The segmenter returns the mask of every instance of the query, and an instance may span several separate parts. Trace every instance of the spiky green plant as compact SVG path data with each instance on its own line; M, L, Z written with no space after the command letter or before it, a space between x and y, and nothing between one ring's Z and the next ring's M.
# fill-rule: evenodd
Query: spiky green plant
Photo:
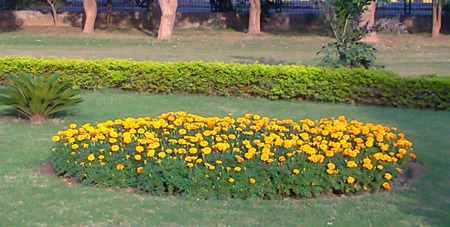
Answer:
M61 75L56 74L49 77L43 75L39 75L34 78L28 74L21 74L19 75L11 74L7 76L10 80L10 86L6 88L0 89L0 105L6 105L10 106L29 119L31 123L40 123L50 116L60 111L73 106L83 101L82 97L75 97L80 94L80 89L72 89L71 82L70 80L60 80Z

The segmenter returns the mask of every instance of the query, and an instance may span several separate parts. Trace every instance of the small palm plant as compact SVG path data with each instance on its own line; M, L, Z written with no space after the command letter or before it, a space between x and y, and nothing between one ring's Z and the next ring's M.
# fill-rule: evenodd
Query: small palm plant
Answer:
M29 119L31 123L41 123L48 117L60 111L73 106L78 103L83 102L82 98L76 96L80 94L80 89L72 89L70 80L62 81L59 80L61 75L56 74L49 77L48 78L43 75L36 76L35 78L28 74L17 75L11 74L8 76L10 80L10 87L6 88L0 89L0 105L6 105L10 106Z

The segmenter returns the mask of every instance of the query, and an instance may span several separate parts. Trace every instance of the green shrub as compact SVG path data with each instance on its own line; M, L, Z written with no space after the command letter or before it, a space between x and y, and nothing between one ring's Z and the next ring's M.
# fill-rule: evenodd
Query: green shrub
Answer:
M114 187L135 187L139 191L157 195L168 195L185 194L200 198L248 198L253 197L268 198L295 197L309 198L331 193L338 194L358 194L390 189L396 183L392 180L405 168L405 163L415 157L411 150L412 143L401 133L397 133L395 128L377 124L348 121L342 115L336 119L322 119L318 121L307 119L296 122L290 119L279 120L250 114L237 118L230 116L222 117L206 117L180 112L170 112L153 119L149 117L120 119L99 123L95 125L85 124L79 127L72 123L67 130L59 131L52 139L54 143L51 162L56 172L61 175L72 176L87 185Z
M74 86L84 89L121 89L152 93L201 94L218 96L255 97L286 100L290 99L310 101L366 104L386 106L404 106L414 108L426 108L438 110L450 110L450 78L442 77L422 77L402 78L391 73L379 70L351 69L334 69L296 65L279 65L245 64L214 62L140 62L128 60L105 59L99 60L57 59L44 59L13 57L0 58L0 72L9 73L53 74L58 73L73 81ZM8 81L0 75L0 84Z
M67 80L60 82L57 80L62 76L58 75L54 75L48 78L42 75L40 75L35 78L27 74L16 75L12 74L7 77L11 80L10 87L0 89L0 105L7 105L12 107L21 114L30 119L31 123L40 123L50 116L62 110L69 108L82 101L80 97L75 97L81 91L71 88L71 81Z

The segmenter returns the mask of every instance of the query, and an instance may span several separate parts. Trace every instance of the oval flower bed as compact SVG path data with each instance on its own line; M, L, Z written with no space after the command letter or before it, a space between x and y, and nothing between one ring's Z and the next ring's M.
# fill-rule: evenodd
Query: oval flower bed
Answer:
M348 121L342 115L336 119L321 119L317 121L306 119L296 122L290 119L277 120L246 113L243 117L235 118L230 115L222 118L216 117L204 117L183 112L169 112L155 118L128 118L100 123L95 126L86 124L79 127L72 123L67 130L58 132L52 139L55 144L53 150L51 162L57 174L74 177L85 184L112 187L134 187L139 191L157 195L187 194L201 198L240 198L259 197L266 198L289 197L301 197L308 198L328 193L341 194L358 194L368 191L389 190L393 185L393 180L405 166L406 162L416 157L412 151L412 143L401 133L396 133L396 128L370 123L362 123L355 120Z

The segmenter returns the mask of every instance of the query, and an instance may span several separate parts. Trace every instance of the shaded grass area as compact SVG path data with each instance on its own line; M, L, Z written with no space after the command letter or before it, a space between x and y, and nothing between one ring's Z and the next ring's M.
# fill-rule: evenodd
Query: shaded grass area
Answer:
M254 36L230 30L208 29L198 30L176 30L173 40L169 42L159 42L153 37L146 36L137 30L124 31L110 30L97 30L94 36L84 36L78 28L24 28L26 29L5 33L0 33L0 56L9 56L13 55L22 56L80 58L119 58L139 60L168 61L193 61L197 60L208 61L243 62L241 63L258 62L269 64L299 64L318 65L322 56L316 56L317 52L332 39L324 36L284 35L265 34ZM430 39L427 34L415 35L380 34L381 42L375 45L378 51L376 55L378 64L386 66L386 70L392 71L404 76L412 75L435 74L442 76L450 76L450 35L443 35L437 39Z
M145 225L216 225L319 226L329 225L390 226L436 225L444 226L450 222L449 184L448 169L450 139L450 112L440 112L406 109L314 103L271 101L260 99L245 99L197 96L165 95L147 95L110 91L82 93L85 100L74 111L76 115L38 125L31 125L25 122L0 122L0 178L0 218L2 226L47 225L77 225L102 226L121 225L126 226ZM250 112L270 117L299 119L306 118L319 119L323 117L336 117L343 114L350 119L398 127L413 143L419 161L423 163L426 169L424 177L405 188L392 190L388 192L360 197L324 198L305 200L277 200L265 201L256 199L246 200L205 201L187 197L157 197L68 184L53 176L49 176L39 172L38 168L49 159L52 143L50 139L52 135L72 122L80 124L88 122L92 123L130 116L137 117L146 116L155 117L164 112L181 110L207 116L223 116L232 111L237 116Z

